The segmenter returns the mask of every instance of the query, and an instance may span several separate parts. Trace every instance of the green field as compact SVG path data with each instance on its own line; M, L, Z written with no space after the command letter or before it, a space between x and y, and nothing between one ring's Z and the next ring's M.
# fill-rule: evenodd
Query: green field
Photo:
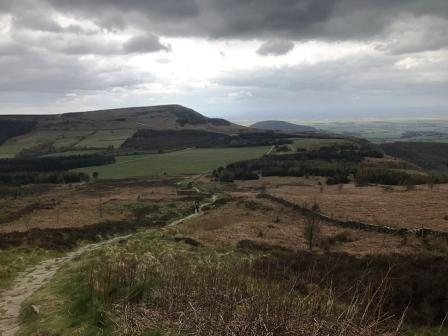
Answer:
M208 172L218 167L226 165L233 162L255 158L261 156L268 151L271 147L245 147L243 148L228 148L206 149L190 149L162 154L153 154L122 156L118 156L115 164L109 165L83 168L76 170L90 174L94 172L98 172L100 178L106 178L115 179L140 176L160 175L165 173L170 174L192 174Z
M86 150L95 149L106 149L110 146L116 148L120 147L123 142L133 134L136 130L128 129L118 129L116 130L100 130L96 131L82 130L63 131L55 130L38 130L9 140L0 146L0 158L12 158L22 150L31 148L39 144L52 143L56 150L60 150L60 153L53 153L58 156L69 150L71 155L76 154L84 154Z
M92 131L67 131L45 130L40 131L34 131L24 135L9 140L0 146L0 156L5 157L13 157L24 149L33 147L38 144L53 143L56 148L66 148L74 145L84 137L89 135Z
M136 132L132 129L118 129L116 130L99 130L91 134L84 139L77 143L74 147L77 148L106 148L110 146L116 148L120 147L125 140L130 137Z
M381 143L395 141L417 141L440 142L448 142L448 120L446 119L439 119L405 120L407 119L383 121L357 121L353 122L333 121L314 123L310 125L318 128L340 134L348 134L364 138L375 143ZM442 134L431 136L422 136L406 138L401 138L402 134L409 131L426 132L439 132Z

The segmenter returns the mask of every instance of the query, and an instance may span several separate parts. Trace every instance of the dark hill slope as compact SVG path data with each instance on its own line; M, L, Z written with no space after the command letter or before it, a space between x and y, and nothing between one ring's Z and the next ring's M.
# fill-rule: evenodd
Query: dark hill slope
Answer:
M385 153L392 156L411 162L421 167L431 170L439 170L444 171L448 170L448 143L426 142L395 142L393 143L386 143L381 146Z
M52 115L6 115L0 116L0 157L6 157L10 158L22 153L37 155L43 155L52 153L85 150L104 150L110 148L117 148L138 130L191 130L211 132L222 134L231 135L247 132L249 128L237 125L223 119L209 118L189 108L179 105L158 105L160 106L137 107L68 113Z
M267 120L269 121L265 121L257 122L249 127L256 128L262 130L278 131L282 132L291 133L314 132L318 132L318 130L313 127L309 126L299 125L283 121Z
M136 107L101 110L85 112L79 112L49 115L0 116L0 125L8 120L12 119L23 122L30 121L35 122L34 129L82 130L125 129L176 129L181 128L206 130L227 133L238 132L246 128L231 123L223 119L205 117L201 114L189 108L179 105L160 105L158 106Z

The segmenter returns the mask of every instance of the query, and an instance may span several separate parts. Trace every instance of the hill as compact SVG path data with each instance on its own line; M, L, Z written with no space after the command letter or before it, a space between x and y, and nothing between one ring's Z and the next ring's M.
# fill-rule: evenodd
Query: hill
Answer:
M227 134L237 134L247 129L223 119L209 118L189 108L179 105L161 105L159 106L135 107L59 114L53 115L6 115L0 116L0 157L13 157L19 153L29 150L35 151L37 146L42 154L57 152L72 152L101 150L119 147L138 130L196 130Z
M426 142L394 142L392 143L386 143L381 146L385 153L394 157L402 159L413 163L424 168L431 170L435 170L448 171L448 143Z
M290 133L313 132L318 132L318 130L313 127L309 126L299 125L283 121L270 120L266 121L257 122L249 127L256 128L262 130L280 131L283 132Z

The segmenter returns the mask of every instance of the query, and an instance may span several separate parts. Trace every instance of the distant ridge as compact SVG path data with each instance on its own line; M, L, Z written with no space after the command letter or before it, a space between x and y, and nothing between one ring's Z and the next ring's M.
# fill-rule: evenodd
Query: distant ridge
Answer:
M232 133L242 131L245 127L233 124L226 120L217 118L209 118L189 108L179 105L174 104L170 105L165 105L121 108L100 110L83 112L74 112L48 115L0 115L0 125L14 122L18 123L23 122L34 123L32 127L27 128L28 131L45 129L68 130L86 130L90 131L122 129L196 129L226 133Z
M262 130L279 131L287 133L312 132L318 132L318 130L313 127L309 126L299 125L283 121L267 120L268 121L263 121L255 123L249 127L256 128Z
M217 118L209 118L189 108L179 105L166 105L121 108L81 112L75 112L58 114L22 115L0 115L0 158L11 158L22 153L31 153L42 155L65 152L76 154L85 151L101 151L118 149L124 142L140 130L171 131L183 130L202 131L231 135L249 132L249 128L234 124L226 120Z

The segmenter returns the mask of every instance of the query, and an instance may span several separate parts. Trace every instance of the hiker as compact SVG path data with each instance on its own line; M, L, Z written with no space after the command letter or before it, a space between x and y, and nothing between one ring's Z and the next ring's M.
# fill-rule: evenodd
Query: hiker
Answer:
M199 213L200 208L199 207L199 202L196 200L194 203L194 211L195 213Z

